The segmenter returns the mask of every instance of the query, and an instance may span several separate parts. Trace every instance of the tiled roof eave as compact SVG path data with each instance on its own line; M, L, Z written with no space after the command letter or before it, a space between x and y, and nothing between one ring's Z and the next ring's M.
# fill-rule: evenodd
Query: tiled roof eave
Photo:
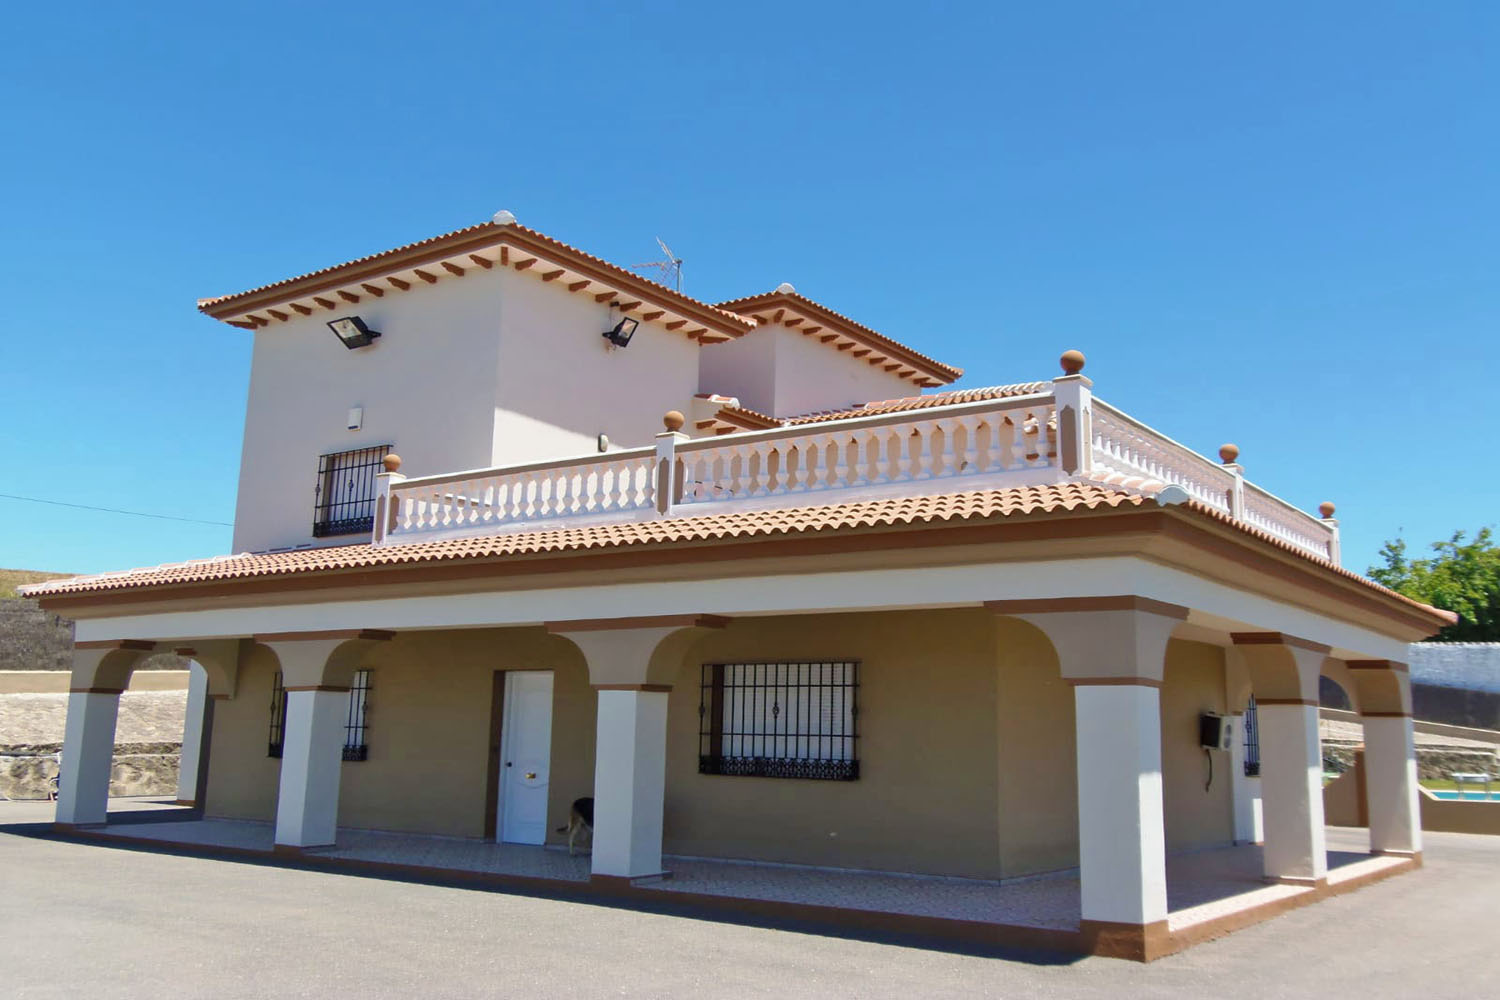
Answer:
M52 581L27 588L28 596L84 607L91 597L106 601L129 592L143 601L161 601L199 585L314 577L327 581L327 587L377 585L399 579L373 579L401 567L460 565L503 567L570 556L649 550L693 550L708 546L781 538L899 532L1081 516L1117 516L1131 511L1177 513L1192 520L1207 520L1234 535L1266 544L1310 568L1332 573L1364 594L1397 604L1436 629L1454 616L1417 602L1193 501L1174 507L1159 508L1151 498L1081 483L1046 486L724 515L677 518L592 529L567 529L380 547L362 545L261 556L241 556L91 578Z
M950 383L962 377L964 369L941 362L796 292L775 291L717 303L717 307L748 316L756 311L780 307L808 315L828 327L840 329L849 336L866 342L901 359L905 363L944 383Z
M395 273L500 246L543 257L590 276L601 285L618 285L628 294L641 295L724 334L737 338L755 327L754 322L723 308L701 301L541 233L517 224L502 225L486 222L234 294L200 299L198 309L213 318L228 321L304 298L384 278Z

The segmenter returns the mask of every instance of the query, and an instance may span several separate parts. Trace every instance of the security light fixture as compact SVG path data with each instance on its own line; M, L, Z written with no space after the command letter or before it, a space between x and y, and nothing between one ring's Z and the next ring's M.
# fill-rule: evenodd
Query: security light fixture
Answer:
M612 344L622 348L627 347L631 340L638 325L638 321L629 317L625 317L609 330L605 331L602 336Z
M359 316L350 316L329 321L328 325L347 349L354 349L369 345L375 339L381 336L380 332L369 329Z

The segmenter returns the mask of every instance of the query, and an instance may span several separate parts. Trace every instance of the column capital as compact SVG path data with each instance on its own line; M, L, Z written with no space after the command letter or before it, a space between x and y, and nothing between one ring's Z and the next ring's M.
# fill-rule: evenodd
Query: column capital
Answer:
M1135 595L1104 596L1003 600L985 601L983 607L998 614L1013 615L1118 611L1139 611L1182 620L1189 616L1189 608Z
M1318 653L1327 654L1331 652L1331 646L1279 632L1232 632L1231 637L1234 646L1256 646L1261 645L1286 646Z

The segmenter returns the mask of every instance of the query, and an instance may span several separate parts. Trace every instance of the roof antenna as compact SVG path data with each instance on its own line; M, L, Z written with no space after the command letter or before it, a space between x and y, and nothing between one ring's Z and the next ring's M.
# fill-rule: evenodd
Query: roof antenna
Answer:
M683 259L676 256L659 236L657 242L666 258L662 261L656 261L632 265L632 270L652 270L660 274L659 283L669 286L680 294Z

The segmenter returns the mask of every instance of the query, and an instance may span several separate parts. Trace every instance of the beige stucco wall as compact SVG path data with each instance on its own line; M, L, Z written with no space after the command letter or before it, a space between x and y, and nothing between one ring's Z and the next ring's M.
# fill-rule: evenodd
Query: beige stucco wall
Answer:
M1199 716L1205 712L1225 714L1225 672L1222 648L1192 641L1172 640L1168 646L1163 686L1161 692L1163 803L1168 852L1226 844L1233 840L1230 753L1212 751L1212 783L1208 785L1208 763L1200 743Z
M994 877L998 869L994 618L979 610L956 610L744 620L701 640L686 656L670 697L665 832L665 853ZM859 722L861 778L852 782L704 775L697 773L700 669L703 662L807 661L860 660Z
M554 670L554 700L552 770L549 801L549 831L565 822L571 800L591 793L594 752L594 701L581 654L571 644L535 628L410 633L375 647L363 664L372 671L368 705L368 760L342 764L339 813L340 826L480 838L485 828L493 673L503 670ZM280 762L266 756L271 690L277 663L269 650L259 646L242 669L236 697L216 703L207 810L208 815L273 820Z
M235 697L215 699L209 753L209 778L204 809L205 816L274 821L281 760L268 757L269 717L274 677L279 667L276 657L265 647L257 646L239 665Z
M1001 874L1006 877L1075 866L1078 862L1076 757L1073 690L1061 677L1056 654L1043 632L1015 618L997 619L997 647L1000 688L997 709Z

